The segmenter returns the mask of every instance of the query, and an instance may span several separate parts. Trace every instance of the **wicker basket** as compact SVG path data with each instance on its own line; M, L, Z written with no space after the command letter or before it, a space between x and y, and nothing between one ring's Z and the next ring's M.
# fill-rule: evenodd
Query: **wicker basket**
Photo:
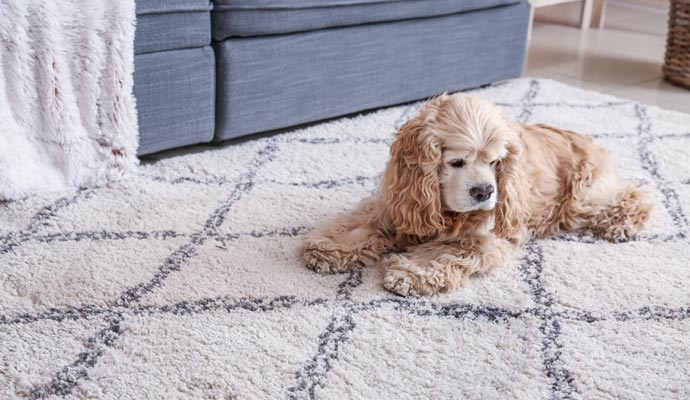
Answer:
M663 72L665 79L671 83L690 89L690 0L671 0L671 4L669 16L669 26L666 50L665 61L663 68Z

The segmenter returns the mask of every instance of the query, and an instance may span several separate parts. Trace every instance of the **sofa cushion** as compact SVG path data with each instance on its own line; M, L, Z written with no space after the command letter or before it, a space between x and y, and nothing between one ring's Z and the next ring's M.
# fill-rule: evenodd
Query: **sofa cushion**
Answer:
M446 91L453 91L519 76L523 65L530 7L527 1L515 4L478 11L428 18L327 29L294 34L229 39L214 43L217 59L216 139L223 140L263 131L267 131L369 109L416 100Z
M213 49L209 46L197 48L159 52L135 55L134 92L137 99L140 138L139 155L145 154L182 146L211 141L214 130L215 95L215 59Z
M184 48L198 47L209 45L211 41L211 34L210 11L212 7L208 0L138 0L136 4L137 16L137 26L135 40L135 53L138 54Z
M231 37L242 37L307 31L333 27L345 26L447 15L517 3L520 0L214 0L215 5L212 19L214 39L221 40Z

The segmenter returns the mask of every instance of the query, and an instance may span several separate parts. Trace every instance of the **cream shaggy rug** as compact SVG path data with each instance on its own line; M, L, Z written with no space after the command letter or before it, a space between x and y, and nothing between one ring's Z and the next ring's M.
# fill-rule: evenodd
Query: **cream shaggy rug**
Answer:
M344 275L320 276L303 267L298 251L302 235L325 219L347 209L374 190L388 157L388 146L397 128L415 113L420 104L396 107L222 148L163 159L143 166L140 176L101 188L28 199L0 206L0 398L47 397L126 399L161 398L263 399L534 399L563 398L610 399L690 399L690 116L580 90L551 81L523 79L472 92L501 104L512 117L524 122L545 122L591 135L612 151L624 177L647 182L656 192L659 204L649 227L637 241L614 245L583 235L529 243L518 263L471 280L468 287L455 293L416 301L395 297L382 290L380 269L360 269Z

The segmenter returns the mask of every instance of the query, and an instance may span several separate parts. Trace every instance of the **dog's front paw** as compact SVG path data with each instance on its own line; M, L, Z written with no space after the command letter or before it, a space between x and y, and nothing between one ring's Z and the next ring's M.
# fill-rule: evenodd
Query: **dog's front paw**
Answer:
M425 269L421 268L404 256L399 254L388 256L383 262L386 271L384 276L383 285L385 289L395 294L406 296L419 297L419 296L432 294L439 291L431 287L426 276L427 272Z
M326 274L333 274L345 271L351 267L353 263L352 257L342 251L322 246L313 246L309 245L304 248L303 255L307 268L319 273Z
M316 272L324 274L331 274L337 272L332 266L337 260L337 258L332 251L324 251L316 249L305 249L303 255L307 268Z
M442 265L435 262L426 267L421 267L402 255L396 254L388 257L384 260L385 272L383 283L384 288L393 293L403 296L411 296L416 297L428 295L432 295L448 291L451 287Z
M385 289L395 294L407 297L409 296L416 297L421 296L416 289L415 284L416 277L408 271L393 269L395 270L388 270L384 276L383 285Z

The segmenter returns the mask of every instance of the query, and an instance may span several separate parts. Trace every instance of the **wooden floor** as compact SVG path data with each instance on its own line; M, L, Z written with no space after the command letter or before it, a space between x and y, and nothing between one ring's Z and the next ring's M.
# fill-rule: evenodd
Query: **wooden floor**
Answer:
M610 4L607 8L606 24L604 30L592 29L583 32L576 27L552 22L535 22L524 76L550 78L567 84L656 105L661 107L690 113L690 90L671 85L662 80L661 68L665 50L667 23L667 15L659 9L631 8Z

